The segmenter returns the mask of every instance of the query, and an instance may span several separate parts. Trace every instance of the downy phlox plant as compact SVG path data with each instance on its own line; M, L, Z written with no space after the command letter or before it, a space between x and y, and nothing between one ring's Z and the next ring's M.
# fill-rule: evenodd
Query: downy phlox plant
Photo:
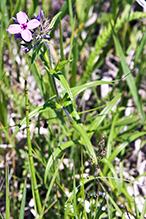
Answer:
M16 14L17 19L13 18L13 19L17 24L13 24L8 27L8 32L11 34L20 34L15 36L22 39L21 45L23 45L25 49L25 53L26 53L33 49L32 62L34 62L38 54L41 59L48 74L51 76L50 81L55 96L56 94L56 100L50 100L45 104L50 104L50 108L54 108L63 110L69 121L72 126L81 134L82 142L85 145L90 157L92 165L95 163L97 165L98 161L98 157L96 155L92 145L85 131L75 108L74 99L72 92L64 76L61 71L64 65L72 61L73 60L65 60L59 63L55 66L52 61L50 48L49 43L50 36L49 35L56 21L60 14L59 12L51 21L49 18L45 19L42 9L40 13L36 19L29 20L29 19L25 12L20 12ZM28 110L29 112L28 104L27 81L25 81L26 103L26 119L27 135L28 151L30 170L32 183L33 195L36 206L36 209L38 209L38 213L42 215L44 214L44 207L42 208L40 197L38 190L37 183L33 161L30 136L29 125L29 117ZM47 181L48 175L50 169L50 165L52 165L52 156L51 156L46 167L45 176L45 182ZM63 98L59 94L55 79L59 82L64 89L62 94L65 94ZM48 51L48 59L44 56L43 51L43 46L44 44ZM105 153L103 146L99 152L104 155ZM70 107L67 106L72 106L72 110ZM72 141L71 144L75 144ZM99 160L103 156L99 157ZM48 199L48 193L46 199Z

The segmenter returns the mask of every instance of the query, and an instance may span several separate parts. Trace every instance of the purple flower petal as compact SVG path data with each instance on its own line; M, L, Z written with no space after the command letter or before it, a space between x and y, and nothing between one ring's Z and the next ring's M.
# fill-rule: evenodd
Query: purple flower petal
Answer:
M21 34L18 34L13 37L17 38L21 38Z
M28 53L31 49L31 47L25 49L25 53Z
M8 27L8 32L11 34L16 34L21 32L21 28L20 25L16 24L13 24Z
M34 29L40 25L40 22L36 19L32 19L34 20L30 20L27 24L28 29Z
M17 19L13 17L12 16L13 21L17 23L18 23Z
M32 39L32 34L27 28L25 31L24 29L21 33L21 35L24 41L25 40L26 42L30 42Z
M19 24L25 24L27 20L27 16L25 12L21 11L20 12L16 14L17 20Z
M45 16L43 10L40 11L40 15L42 22L45 18Z
M42 35L42 38L49 39L50 39L50 36L48 35Z
M40 20L40 14L38 14L36 18L39 22Z

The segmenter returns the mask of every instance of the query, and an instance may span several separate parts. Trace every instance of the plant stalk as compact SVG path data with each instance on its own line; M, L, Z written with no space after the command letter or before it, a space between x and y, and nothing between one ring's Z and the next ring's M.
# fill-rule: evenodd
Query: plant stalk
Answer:
M30 134L29 123L29 110L28 95L27 86L27 82L25 79L25 98L26 114L26 120L27 136L28 152L29 163L31 179L32 188L34 196L34 201L36 205L36 209L37 209L40 215L42 208L40 198L39 192L38 190L36 178L34 165L32 151Z

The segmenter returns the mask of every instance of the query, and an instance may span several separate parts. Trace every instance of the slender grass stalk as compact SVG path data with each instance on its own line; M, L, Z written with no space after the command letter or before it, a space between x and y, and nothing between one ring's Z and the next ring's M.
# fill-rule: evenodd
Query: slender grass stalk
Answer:
M56 98L59 103L59 101L60 99L56 84L54 77L51 75L50 76L50 82L53 89L54 94L56 94ZM50 69L52 70L53 69L52 64L52 60L51 53L49 45L47 41L44 41L45 46L46 45L48 52L49 59Z
M0 219L3 219L1 212L0 214Z
M73 206L74 214L77 215L77 203L76 190L76 184L75 171L75 166L73 166Z
M4 218L9 219L10 217L10 205L9 190L9 169L7 163L6 165L6 170L5 168L6 176L6 217Z
M83 162L83 148L81 148L81 179L83 187L82 185L81 189L82 187L81 191L83 192L81 192L82 200L85 200L85 194L84 181L83 173L84 169ZM87 215L86 211L85 202L83 202L84 206L84 218L88 219L87 218Z
M42 209L39 193L38 189L37 184L36 178L34 165L32 152L31 145L30 133L29 124L29 112L28 95L27 86L27 82L25 79L25 97L26 113L26 120L27 134L27 138L28 150L29 162L31 178L32 188L34 196L34 201L38 210L39 214L41 213L41 209Z
M53 185L57 176L59 169L60 166L63 160L65 153L64 153L55 171L55 173L54 173L51 181L47 192L45 201L43 207L43 209L39 218L40 219L42 219L42 217L44 213L45 205L47 201L48 200L53 187Z
M61 23L61 19L59 17L59 22L60 36L60 49L61 61L65 60L64 55L63 42L63 35ZM65 69L63 66L62 73L67 80Z
M23 219L24 217L25 209L26 195L27 192L26 187L27 179L26 177L24 183L23 194L21 203L20 212L19 219Z
M74 34L75 20L73 18L72 4L71 0L69 0L68 2L69 6L68 4L69 7L70 21L72 33L71 34L70 49L68 57L69 61L70 60L72 55L72 51L74 38ZM69 64L68 62L66 73L66 74L68 78L69 70Z

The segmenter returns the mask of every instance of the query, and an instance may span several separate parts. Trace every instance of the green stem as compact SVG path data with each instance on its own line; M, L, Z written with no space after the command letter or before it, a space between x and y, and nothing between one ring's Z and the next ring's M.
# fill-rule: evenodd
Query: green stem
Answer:
M59 93L57 89L56 83L53 75L51 75L51 81L50 82L53 88L53 90L55 93L57 97L56 100L57 98L58 103L60 103L62 105L61 99L59 95ZM49 45L47 41L44 41L44 43L46 46L48 50L49 62L51 71L53 69L52 64L52 60L51 53ZM72 121L74 124L74 121L72 117L71 117L69 113L65 107L62 107L63 110L71 122Z
M53 76L51 74L51 81L50 81L52 85L53 89L53 90L55 93L57 97L57 101L59 102L60 101L60 97L58 92L55 80ZM47 41L44 41L45 46L46 45L48 52L49 59L50 69L52 70L53 69L52 64L52 60L51 53L49 45Z
M6 165L5 169L6 173L6 217L4 218L9 219L10 217L10 199L9 195L10 197L9 190L9 168L7 162Z
M38 190L36 178L34 165L32 152L31 147L32 149L31 144L30 134L29 123L29 110L28 95L27 86L27 82L25 79L25 97L26 113L26 120L27 136L28 151L29 161L30 170L31 180L32 188L34 196L34 201L36 206L36 210L37 208L40 215L42 208L40 200L39 192Z

